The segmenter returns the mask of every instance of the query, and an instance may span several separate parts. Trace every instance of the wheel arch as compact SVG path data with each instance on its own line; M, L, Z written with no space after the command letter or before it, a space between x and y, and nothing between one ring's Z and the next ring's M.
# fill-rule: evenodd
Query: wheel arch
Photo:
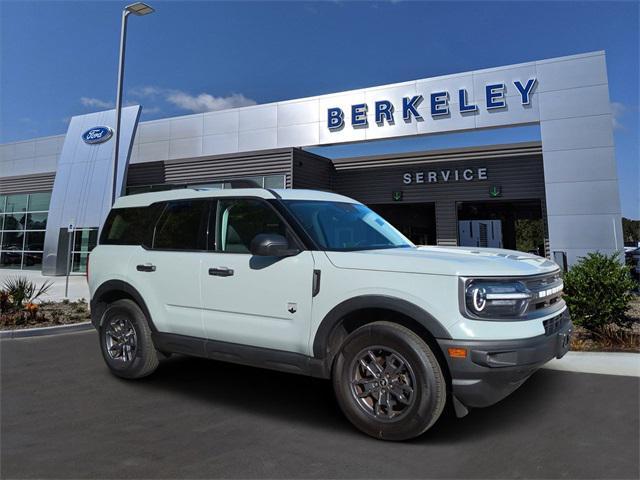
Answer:
M105 312L109 304L117 300L124 299L129 299L136 303L144 313L152 332L157 332L148 308L141 295L131 284L122 280L108 280L99 286L92 297L91 302L91 319L92 323L96 329L100 327Z
M437 357L448 380L450 376L446 359L435 338L444 339L451 339L450 335L443 325L429 313L420 307L408 301L394 297L381 295L364 295L349 299L337 305L325 316L315 334L313 344L313 354L315 358L323 363L325 372L330 375L334 359L343 341L352 331L366 324L381 320L385 320L402 325L420 336L429 346Z

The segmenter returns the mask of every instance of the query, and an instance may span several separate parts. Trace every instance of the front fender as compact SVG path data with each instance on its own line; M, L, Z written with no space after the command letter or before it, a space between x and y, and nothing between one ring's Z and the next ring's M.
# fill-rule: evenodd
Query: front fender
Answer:
M451 337L445 327L434 317L424 309L410 302L396 297L385 295L361 295L349 299L338 304L324 317L316 331L313 343L313 354L315 358L323 358L326 354L329 340L332 332L339 325L343 318L349 314L360 310L373 308L393 311L413 319L429 331L435 338L450 339Z

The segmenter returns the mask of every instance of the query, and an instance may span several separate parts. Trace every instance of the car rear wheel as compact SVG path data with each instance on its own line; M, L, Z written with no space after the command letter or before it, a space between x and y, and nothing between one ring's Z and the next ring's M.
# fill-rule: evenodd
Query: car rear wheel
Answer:
M144 313L136 303L128 299L121 299L110 304L105 311L99 333L102 354L105 361L112 373L120 377L129 379L140 378L153 373L159 364L158 355L151 338L151 331Z
M400 325L389 322L375 322L359 328L348 336L336 357L333 370L333 383L339 405L346 416L358 429L374 437L389 440L406 440L420 435L433 425L442 413L446 402L446 383L440 366L434 354L426 343L412 331Z

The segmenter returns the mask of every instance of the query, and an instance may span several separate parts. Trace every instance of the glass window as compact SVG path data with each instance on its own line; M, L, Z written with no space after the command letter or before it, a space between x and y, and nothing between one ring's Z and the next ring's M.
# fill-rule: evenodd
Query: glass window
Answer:
M0 267L5 268L21 268L22 260L22 251L5 251L0 253Z
M23 263L22 268L32 270L40 270L42 267L42 261L43 253L39 252L24 252L23 259Z
M97 238L98 230L94 228L95 229L83 229L74 231L74 236L73 251L90 252L94 248L97 243Z
M51 194L50 192L38 192L40 193L6 195L0 196L0 212L5 212L0 214L0 227L2 238L0 246L4 253L3 259L0 263L0 267L32 269L40 269L42 262L42 252L44 245L44 240Z
M169 202L165 210L156 225L154 237L153 248L177 250L204 250L206 243L206 222L209 202L205 200L189 200L183 201Z
M33 193L29 195L28 206L28 211L48 211L51 197L51 192L45 192L41 193Z
M23 248L24 232L22 231L16 232L8 231L4 231L2 238L2 250L22 250Z
M100 240L100 244L129 245L145 245L150 246L153 233L153 227L158 216L164 207L164 204L155 204L148 207L121 208L112 210L106 220Z
M303 227L319 246L327 250L342 251L393 248L414 247L412 243L384 219L364 205L340 202L320 201L303 201L292 200L284 202Z
M24 250L35 251L43 251L44 244L45 232L43 231L27 231L25 241Z
M256 235L264 233L274 233L285 236L287 235L287 229L284 223L271 207L261 201L248 199L219 200L217 209L218 227L216 231L216 250L231 253L250 253L250 244Z
M28 195L24 194L19 194L15 195L8 195L6 201L6 213L22 212L26 211L27 207L27 203Z
M75 273L82 273L86 272L87 262L89 256L89 252L76 252L72 254L72 267L71 271Z
M273 175L271 176L264 176L264 188L277 189L281 189L285 188L285 175Z
M46 230L47 219L48 217L48 212L43 212L41 213L31 213L27 214L27 230Z
M4 223L3 230L24 230L24 223L26 214L22 213L14 213L10 214L4 214Z
M88 229L78 229L73 231L72 248L72 260L71 271L75 273L82 273L86 272L86 266L89 253L90 253L97 244L98 228L90 228Z

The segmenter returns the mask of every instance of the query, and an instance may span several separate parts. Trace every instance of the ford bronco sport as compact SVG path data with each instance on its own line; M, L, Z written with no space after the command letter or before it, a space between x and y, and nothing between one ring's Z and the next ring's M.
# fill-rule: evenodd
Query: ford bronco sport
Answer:
M184 189L119 197L101 230L99 244L90 255L91 320L98 331L104 361L116 376L133 379L149 375L158 367L160 357L174 352L331 379L338 403L348 419L360 430L379 439L400 440L418 436L435 423L449 400L458 416L466 415L468 408L490 406L511 393L544 363L567 352L572 325L562 296L562 282L558 266L545 258L508 250L471 248L417 247L367 206L341 195L314 191L251 189L223 190Z

